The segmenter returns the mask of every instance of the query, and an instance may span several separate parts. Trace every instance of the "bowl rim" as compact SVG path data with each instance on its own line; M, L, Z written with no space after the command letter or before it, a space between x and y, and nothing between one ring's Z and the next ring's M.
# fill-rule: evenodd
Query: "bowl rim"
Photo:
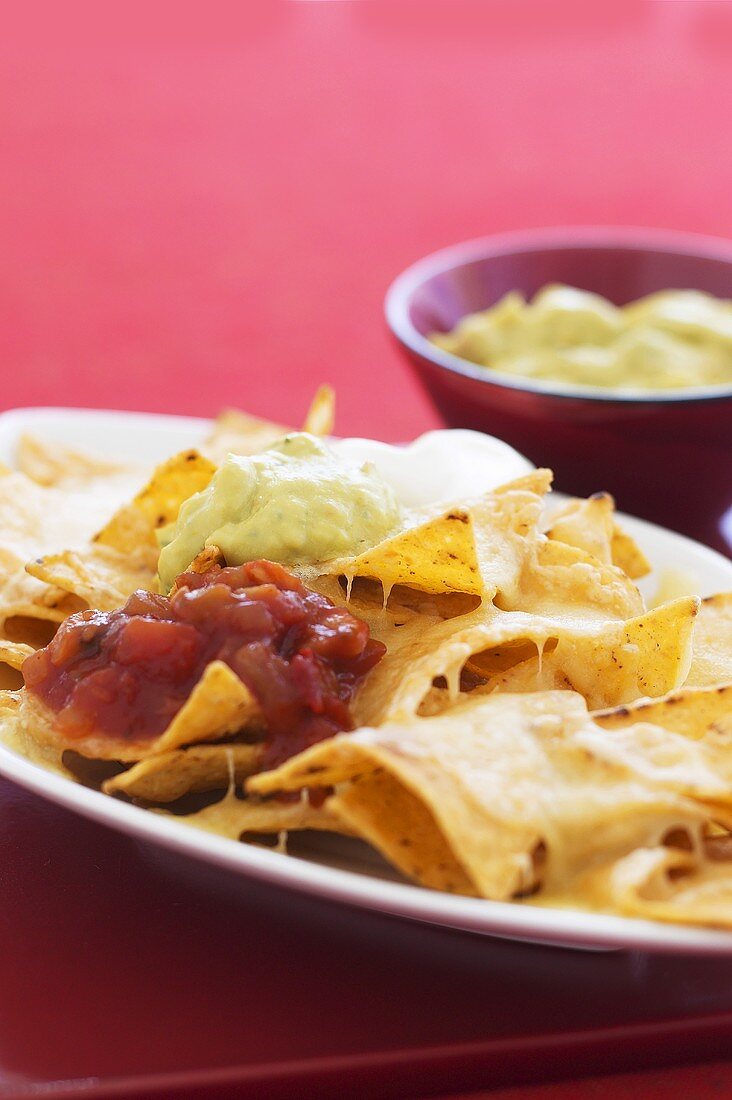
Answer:
M416 261L396 277L387 290L383 306L387 324L398 341L414 354L449 372L502 388L533 393L562 400L597 401L612 404L656 404L673 405L702 402L721 402L732 398L732 385L687 387L669 391L659 390L633 392L534 379L521 379L469 362L434 345L415 328L408 313L412 295L426 280L453 268L478 260L545 249L557 251L582 249L654 251L720 261L732 265L732 239L683 231L625 226L593 226L583 225L513 230L471 239L437 250Z

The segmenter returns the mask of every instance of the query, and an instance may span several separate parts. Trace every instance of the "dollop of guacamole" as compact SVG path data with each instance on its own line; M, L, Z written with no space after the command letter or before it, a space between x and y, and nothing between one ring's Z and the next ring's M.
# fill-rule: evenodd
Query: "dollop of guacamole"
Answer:
M198 553L207 546L219 546L230 566L261 558L292 565L304 565L356 554L378 543L399 525L400 508L394 492L370 463L360 464L340 458L320 440L309 433L291 433L259 454L244 456L229 454L205 489L189 498L182 506L176 522L158 533L162 549L158 560L161 591L169 591L176 576L186 570Z
M598 295L561 284L542 288L529 303L519 292L510 292L492 308L463 317L451 333L432 333L431 341L452 354L482 366L519 377L619 389L646 390L728 384L732 379L732 303L692 290L667 290L619 307Z

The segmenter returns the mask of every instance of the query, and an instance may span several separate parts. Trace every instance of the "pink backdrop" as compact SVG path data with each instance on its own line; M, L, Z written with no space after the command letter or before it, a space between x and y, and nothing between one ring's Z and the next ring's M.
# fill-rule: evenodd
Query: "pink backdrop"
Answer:
M30 5L15 13L0 42L0 350L2 405L63 404L210 414L226 403L297 422L319 380L331 381L339 390L339 431L401 439L437 424L436 416L387 336L381 314L384 291L395 274L420 255L455 241L513 227L582 223L648 225L731 235L732 5L721 3L496 4L367 2L275 3L253 6L201 5L195 24L176 6ZM686 1095L705 1096L732 1090L732 1075L701 1068L683 1074ZM669 1072L633 1084L634 1095L671 1096L675 1077ZM541 1097L579 1095L560 1087L536 1093ZM631 1095L618 1083L612 1095Z
M317 380L331 380L340 391L340 430L402 439L436 423L435 415L384 331L381 300L392 277L420 255L455 241L513 227L578 223L620 223L674 227L723 234L731 233L732 5L713 3L571 5L365 2L273 3L235 14L214 2L196 27L177 11L153 6L157 21L133 3L116 21L90 6L79 20L60 10L24 9L0 45L0 361L3 366L3 405L66 404L209 413L231 403L297 421Z

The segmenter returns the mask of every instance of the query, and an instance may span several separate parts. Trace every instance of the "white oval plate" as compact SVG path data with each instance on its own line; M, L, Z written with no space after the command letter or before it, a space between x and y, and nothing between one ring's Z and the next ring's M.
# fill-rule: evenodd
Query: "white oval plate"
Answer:
M128 834L234 872L335 901L456 929L582 949L615 948L732 955L732 933L568 910L534 908L528 905L458 897L407 884L364 846L341 838L317 837L305 858L250 846L197 830L172 817L163 817L92 791L38 766L0 744L0 773L22 786L73 811ZM476 493L531 468L529 463L504 443L472 432L433 432L403 450L368 441L346 441L337 445L356 457L370 458L410 504ZM0 415L0 459L11 465L18 436L26 429L70 445L97 450L109 456L151 463L198 442L209 428L208 422L191 418L57 409L16 410ZM732 587L732 562L698 543L643 521L623 516L623 525L635 537L657 569L683 570L695 578L701 596Z

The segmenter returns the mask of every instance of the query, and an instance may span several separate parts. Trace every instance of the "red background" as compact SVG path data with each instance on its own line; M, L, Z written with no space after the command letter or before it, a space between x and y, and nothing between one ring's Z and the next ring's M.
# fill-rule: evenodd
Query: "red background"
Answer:
M390 280L419 255L453 242L507 228L578 223L656 225L723 234L732 232L730 118L732 114L732 5L722 3L566 4L523 3L274 2L235 10L215 3L202 5L195 24L182 5L125 6L113 19L109 6L26 6L0 42L0 348L5 406L50 403L209 413L231 402L297 422L317 380L331 380L340 390L340 431L403 439L436 423L434 413L385 333L381 303Z
M579 223L649 225L731 235L732 5L712 2L626 4L295 2L245 6L201 5L194 20L180 6L24 5L0 40L0 356L3 406L61 404L210 414L228 403L297 423L318 381L332 381L339 393L338 431L400 439L436 425L436 416L387 336L381 313L384 292L393 276L420 255L458 240L509 228ZM645 1096L669 1096L677 1083L690 1096L732 1091L732 1074L701 1069L643 1077L631 1087ZM540 1097L595 1095L579 1086L536 1092ZM631 1095L620 1080L602 1095Z

